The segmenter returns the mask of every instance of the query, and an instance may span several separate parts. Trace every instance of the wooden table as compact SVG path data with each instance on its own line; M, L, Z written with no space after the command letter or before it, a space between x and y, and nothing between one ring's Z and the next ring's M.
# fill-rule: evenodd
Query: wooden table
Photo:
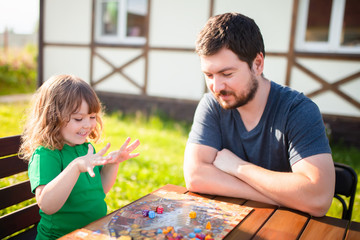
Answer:
M155 191L162 190L172 191L183 194L188 194L194 196L217 200L241 205L253 208L253 211L230 232L225 238L226 240L237 239L277 239L275 240L284 239L322 239L329 239L333 240L340 239L360 239L360 223L329 217L312 217L305 213L295 210L281 207L279 208L275 206L253 201L242 199L198 194L186 191L186 188L174 185L167 185ZM108 223L116 211L86 226L80 230L91 232L96 230ZM80 239L75 237L73 232L59 239L63 240ZM100 234L96 239L109 239L109 237ZM83 239L95 239L94 237L88 238L84 237Z

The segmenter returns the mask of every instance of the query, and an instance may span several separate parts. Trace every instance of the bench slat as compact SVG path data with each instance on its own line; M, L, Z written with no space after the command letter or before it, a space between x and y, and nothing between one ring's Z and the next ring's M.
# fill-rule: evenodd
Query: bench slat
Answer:
M6 187L0 189L0 200L1 198L0 205L0 209L3 209L13 205L17 204L26 200L34 198L35 196L31 191L30 185L30 181L28 180L23 182L22 182Z
M17 155L21 142L20 135L15 136L0 138L0 178L2 182L5 177L12 176L19 173L26 172L28 169L28 163L19 158ZM19 209L11 212L0 217L0 239L6 237L31 226L37 225L40 220L39 209L38 204L34 203ZM8 186L0 188L0 209L4 209L11 206L18 204L24 201L36 197L31 192L29 179L23 182L11 184ZM10 239L34 239L34 235L36 234L36 228L32 228L13 237Z
M29 170L28 169L28 163L23 161L23 160L18 158L17 156L12 156L14 157L11 157L0 159L0 178L8 177L9 176Z
M17 136L12 136L8 137L0 138L0 157L14 154L18 153L20 144L20 135L15 135Z
M19 210L0 217L0 238L7 236L25 228L37 223L40 221L39 209L38 205L35 203L33 204L28 206L24 208ZM21 219L25 220L23 221L19 220Z

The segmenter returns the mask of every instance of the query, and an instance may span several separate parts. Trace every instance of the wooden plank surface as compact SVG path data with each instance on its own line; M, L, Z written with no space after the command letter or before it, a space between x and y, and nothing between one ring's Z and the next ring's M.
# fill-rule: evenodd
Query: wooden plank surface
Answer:
M358 222L351 222L350 224L348 233L346 237L346 240L359 240L360 238L360 223Z
M276 210L276 206L271 205L252 201L248 201L243 205L254 208L254 210L237 226L234 229L226 238L227 239L233 240L238 239L251 239L255 234L267 220L275 211Z
M336 218L328 217L317 218L313 217L309 222L304 230L302 235L300 236L300 240L309 239L309 240L318 239L344 239L348 222L349 221Z
M346 231L349 221L340 219L328 217L318 218L312 218L307 214L298 211L285 208L277 208L277 206L251 201L247 201L243 199L232 198L188 192L185 187L168 184L147 195L155 194L159 190L173 191L182 194L189 194L189 195L242 205L253 208L252 212L226 236L225 240L246 239L322 239L344 239L345 236L347 240L360 239L360 223L351 222L347 235ZM87 232L91 235L97 230L107 225L116 211L91 224L80 230L83 234ZM102 234L98 234L95 239L107 239L108 235ZM74 235L70 237L70 234L60 238L62 240L73 239ZM141 198L129 204L133 204L142 199Z
M280 208L270 217L255 236L254 239L258 240L265 239L272 239L276 240L287 239L291 240L292 239L296 239L301 233L308 221L310 217L309 215L296 211L284 208Z

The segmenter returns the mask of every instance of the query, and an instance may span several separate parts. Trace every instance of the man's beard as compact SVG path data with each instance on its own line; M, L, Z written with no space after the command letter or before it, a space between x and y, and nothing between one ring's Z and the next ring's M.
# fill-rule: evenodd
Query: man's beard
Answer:
M258 88L258 82L256 78L252 75L251 74L251 79L247 92L239 96L234 93L236 92L230 91L221 90L220 93L215 94L215 97L221 106L225 109L235 109L237 108L245 105L254 98ZM226 102L221 100L221 95L230 95L234 96L235 100L235 102L234 103L230 105Z

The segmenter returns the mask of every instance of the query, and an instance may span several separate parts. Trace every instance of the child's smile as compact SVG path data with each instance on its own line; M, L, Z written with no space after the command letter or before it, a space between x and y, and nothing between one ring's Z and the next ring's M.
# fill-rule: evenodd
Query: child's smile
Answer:
M65 143L71 146L77 145L81 144L85 142L88 136L96 126L97 122L96 121L96 113L88 113L89 109L88 104L83 100L79 110L74 113L70 115L70 121L61 129L61 133L64 139Z

